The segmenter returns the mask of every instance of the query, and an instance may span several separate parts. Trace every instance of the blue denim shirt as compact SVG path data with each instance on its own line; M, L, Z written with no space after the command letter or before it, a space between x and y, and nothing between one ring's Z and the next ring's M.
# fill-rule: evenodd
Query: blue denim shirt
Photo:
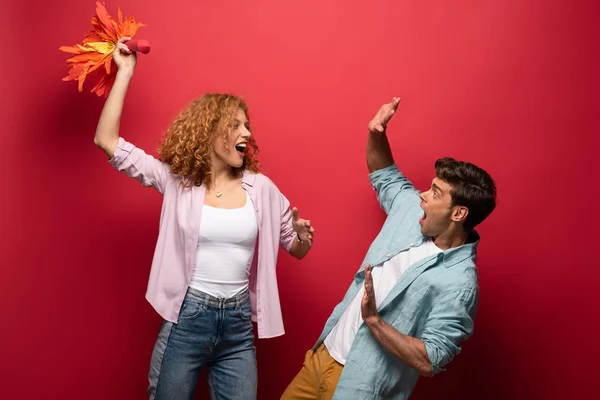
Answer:
M479 235L473 231L474 236L470 243L430 256L411 266L401 277L379 308L380 316L398 331L423 341L435 375L461 351L461 342L472 334L479 293L475 261ZM425 238L420 231L419 220L423 214L420 204L419 193L394 164L369 174L369 178L387 218L379 234L370 247L361 266L341 303L336 306L314 348L322 343L363 284L365 265L370 264L375 269L397 254L414 246L419 246ZM389 353L378 343L366 325L362 324L357 332L333 398L338 400L361 399L408 399L419 377L418 372Z

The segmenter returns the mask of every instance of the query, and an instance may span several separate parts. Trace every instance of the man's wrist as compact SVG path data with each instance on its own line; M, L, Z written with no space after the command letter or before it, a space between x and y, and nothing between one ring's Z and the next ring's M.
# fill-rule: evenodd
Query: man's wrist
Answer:
M386 133L387 129L385 127L384 130L382 132L375 130L369 130L369 135L374 137L377 139L387 137Z
M365 324L371 329L377 329L379 328L385 323L379 314L377 313L376 315L370 316L364 319Z

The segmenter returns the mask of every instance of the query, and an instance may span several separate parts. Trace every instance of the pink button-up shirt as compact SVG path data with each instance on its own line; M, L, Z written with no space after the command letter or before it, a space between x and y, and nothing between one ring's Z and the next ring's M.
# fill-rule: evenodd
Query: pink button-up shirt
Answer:
M206 189L204 185L185 188L180 184L180 177L170 172L169 166L126 141L120 138L113 157L109 161L116 169L137 180L144 186L156 188L163 196L159 233L152 263L146 295L146 299L164 319L177 323L179 312L191 280L196 261L196 255L201 217ZM252 309L252 320L258 323L258 338L276 337L284 334L284 330L276 277L276 265L279 246L289 252L295 236L289 202L272 181L264 175L245 171L242 180L242 185L249 195L254 208L259 230L257 249L251 270L249 287Z

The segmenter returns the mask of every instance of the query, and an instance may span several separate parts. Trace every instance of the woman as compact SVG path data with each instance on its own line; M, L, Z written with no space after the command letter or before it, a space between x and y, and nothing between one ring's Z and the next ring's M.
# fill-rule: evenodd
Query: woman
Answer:
M130 38L121 38L112 56L119 70L100 117L94 141L108 156L110 163L118 170L163 194L160 227L146 297L163 319L152 355L148 391L151 399L193 399L201 367L207 366L212 399L255 399L257 384L255 348L251 320L257 321L259 339L277 336L284 334L278 295L275 268L279 246L300 260L309 252L315 231L308 221L299 218L297 209L289 210L289 202L269 179L258 172L258 164L254 157L257 149L250 132L247 105L240 99L230 95L208 94L192 102L172 123L160 148L158 161L119 136L119 124L126 92L134 71L136 56L122 43Z

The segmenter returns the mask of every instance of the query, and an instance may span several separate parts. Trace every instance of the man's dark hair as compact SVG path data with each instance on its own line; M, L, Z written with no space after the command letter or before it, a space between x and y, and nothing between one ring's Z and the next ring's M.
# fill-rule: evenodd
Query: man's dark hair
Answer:
M469 232L484 220L494 209L496 205L496 186L494 180L486 171L471 163L456 160L452 158L447 157L438 159L435 163L436 176L452 186L451 195L453 206L457 205L467 207L469 211L464 226L465 231Z

